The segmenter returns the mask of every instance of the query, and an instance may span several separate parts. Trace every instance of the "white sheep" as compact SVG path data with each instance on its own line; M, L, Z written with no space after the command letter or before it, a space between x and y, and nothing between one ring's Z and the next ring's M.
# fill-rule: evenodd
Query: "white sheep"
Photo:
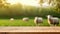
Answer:
M43 23L43 19L40 17L35 17L34 22L36 24Z
M27 17L25 17L21 20L25 21L29 21L29 18Z
M15 18L10 18L11 21L15 20L13 19Z
M48 17L48 23L51 25L58 25L59 23L59 18L51 16L51 15L46 16Z

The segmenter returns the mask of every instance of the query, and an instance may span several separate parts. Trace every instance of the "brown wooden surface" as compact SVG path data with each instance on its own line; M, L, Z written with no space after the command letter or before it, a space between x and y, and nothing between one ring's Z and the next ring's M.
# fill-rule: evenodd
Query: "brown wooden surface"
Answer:
M55 26L51 27L43 27L37 26L35 27L0 27L0 32L60 32L60 27L55 27L57 26L53 27Z
M51 27L43 27L38 26L34 27L0 27L0 34L60 34L60 27L53 26Z
M60 32L0 32L0 34L60 34Z

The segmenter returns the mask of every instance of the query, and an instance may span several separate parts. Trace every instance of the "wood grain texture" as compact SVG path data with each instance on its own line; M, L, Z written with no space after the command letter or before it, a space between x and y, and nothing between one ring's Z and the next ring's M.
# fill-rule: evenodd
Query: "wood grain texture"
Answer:
M60 34L60 32L0 32L0 34Z
M35 27L0 27L0 34L60 34L60 27L55 27L57 26L53 27L55 26L51 27L43 27L37 26Z

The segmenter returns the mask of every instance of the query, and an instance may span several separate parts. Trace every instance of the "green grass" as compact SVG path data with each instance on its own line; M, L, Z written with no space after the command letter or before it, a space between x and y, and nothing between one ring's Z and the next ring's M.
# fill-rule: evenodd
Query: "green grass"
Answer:
M0 19L0 26L36 26L36 25L33 20L35 19L31 19L27 22L21 20L23 19L16 19L13 21L8 20L10 19ZM41 24L38 25L40 26L49 26L48 21L47 23L47 19L44 19L43 23ZM60 24L59 25L60 27Z

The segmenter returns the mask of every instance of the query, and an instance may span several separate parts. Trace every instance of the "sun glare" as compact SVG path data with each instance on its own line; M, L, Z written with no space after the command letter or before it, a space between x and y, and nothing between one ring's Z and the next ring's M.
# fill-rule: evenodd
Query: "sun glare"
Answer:
M46 2L41 5L44 7L48 7L50 5Z
M6 2L11 4L12 5L19 3L21 3L23 5L27 5L31 6L40 7L39 0L6 0ZM46 2L41 5L44 7L50 6L48 4L48 3L46 3Z
M17 3L21 3L23 5L27 5L34 6L38 7L39 6L38 1L39 0L6 0L6 2L11 4L12 5Z
M39 0L21 0L20 2L25 5L37 6L38 7L39 6L38 1Z
M16 4L17 0L6 0L6 2L12 4L10 5Z

